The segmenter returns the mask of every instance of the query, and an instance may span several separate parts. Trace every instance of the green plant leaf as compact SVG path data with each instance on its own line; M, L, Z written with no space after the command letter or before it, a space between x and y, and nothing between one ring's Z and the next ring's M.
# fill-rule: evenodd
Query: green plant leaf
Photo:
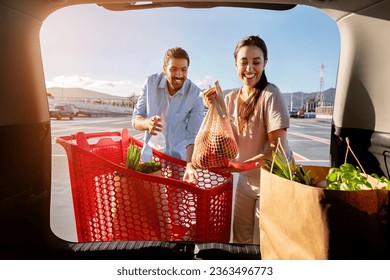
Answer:
M139 164L141 153L140 149L135 144L131 143L128 148L126 162L127 169L128 168L136 171Z
M327 185L327 189L338 190L342 190L353 191L358 190L373 189L373 186L369 183L366 175L361 172L360 168L359 168L347 163L343 163L339 168L332 168L328 171L328 175L326 177Z
M273 160L264 159L265 163L264 168L269 171L271 171L271 165L272 167L272 173L278 176L286 179L291 180L304 184L314 186L316 179L310 177L310 172L305 172L301 166L297 166L294 160L292 160L291 164L287 161L283 153L280 149L276 149L278 150L272 152L272 156Z

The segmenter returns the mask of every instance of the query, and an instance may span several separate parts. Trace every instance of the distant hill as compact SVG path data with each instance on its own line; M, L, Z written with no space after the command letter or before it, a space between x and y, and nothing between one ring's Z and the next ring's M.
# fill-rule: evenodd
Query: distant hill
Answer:
M81 98L109 100L114 100L112 99L121 100L126 100L128 97L117 96L85 89L77 88L58 88L54 87L52 88L48 88L47 92L51 93L54 97L65 98ZM306 102L306 100L312 98L316 98L319 92L304 93L306 92L298 91L300 92L286 93L282 93L286 98L289 107L291 103L291 93L293 96L293 108L300 108L301 104ZM335 88L329 88L323 92L324 103L333 105L335 96ZM234 89L228 89L223 91L225 95Z
M82 98L99 99L121 99L119 100L128 99L125 97L112 95L95 91L78 88L62 88L52 87L54 88L49 88L48 87L47 92L52 94L54 97L73 98L79 98L84 99Z
M298 109L301 107L303 101L304 104L308 99L316 99L318 94L318 92L305 93L301 91L297 92L289 93L283 93L284 97L285 96L289 107L291 104L291 93L293 97L293 108ZM335 93L336 89L334 88L330 88L328 89L323 91L323 101L325 105L329 105L333 106L334 105Z
M318 94L318 92L305 93L306 92L298 91L300 92L286 93L282 93L285 97L289 107L290 107L291 103L291 94L293 97L293 107L297 109L301 108L302 100L304 104L308 100L306 99L316 98ZM323 103L332 105L334 104L335 94L336 89L334 88L330 88L324 91L323 92ZM223 91L224 95L232 91L234 89L228 89Z

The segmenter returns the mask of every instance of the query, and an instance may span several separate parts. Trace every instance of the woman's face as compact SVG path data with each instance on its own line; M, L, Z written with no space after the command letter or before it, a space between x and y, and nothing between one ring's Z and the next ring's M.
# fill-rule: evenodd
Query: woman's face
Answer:
M241 47L237 53L235 64L239 78L243 81L244 85L248 87L254 88L260 79L265 66L267 62L264 59L264 55L262 49L256 46L251 45L249 46L245 46Z

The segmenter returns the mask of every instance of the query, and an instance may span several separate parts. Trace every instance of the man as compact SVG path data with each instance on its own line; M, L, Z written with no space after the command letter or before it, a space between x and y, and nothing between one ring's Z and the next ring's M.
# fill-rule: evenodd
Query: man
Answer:
M194 145L194 141L203 120L204 107L200 93L200 88L190 81L187 77L188 69L190 62L189 56L184 49L178 47L168 49L164 57L163 72L149 76L145 83L133 113L132 124L135 129L145 131L144 142L144 146L142 152L142 157L143 161L151 160L151 147L160 144L164 153L171 156L179 159L186 160L186 170L183 180L189 182L196 183L197 174L191 163L191 159ZM160 141L156 140L160 137Z

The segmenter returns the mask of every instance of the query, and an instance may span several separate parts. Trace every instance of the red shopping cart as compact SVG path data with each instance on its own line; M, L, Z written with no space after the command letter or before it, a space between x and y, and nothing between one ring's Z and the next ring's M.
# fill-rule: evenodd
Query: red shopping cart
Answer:
M56 142L64 148L67 154L78 242L124 240L158 240L181 241L218 242L229 242L230 236L233 180L232 175L223 175L204 170L198 170L199 179L197 184L190 184L182 181L186 163L153 149L153 160L161 163L162 168L160 174L156 175L144 174L125 167L127 148L131 142L142 148L142 142L129 136L127 128L119 132L107 132L89 133L79 132L73 135L56 138Z

